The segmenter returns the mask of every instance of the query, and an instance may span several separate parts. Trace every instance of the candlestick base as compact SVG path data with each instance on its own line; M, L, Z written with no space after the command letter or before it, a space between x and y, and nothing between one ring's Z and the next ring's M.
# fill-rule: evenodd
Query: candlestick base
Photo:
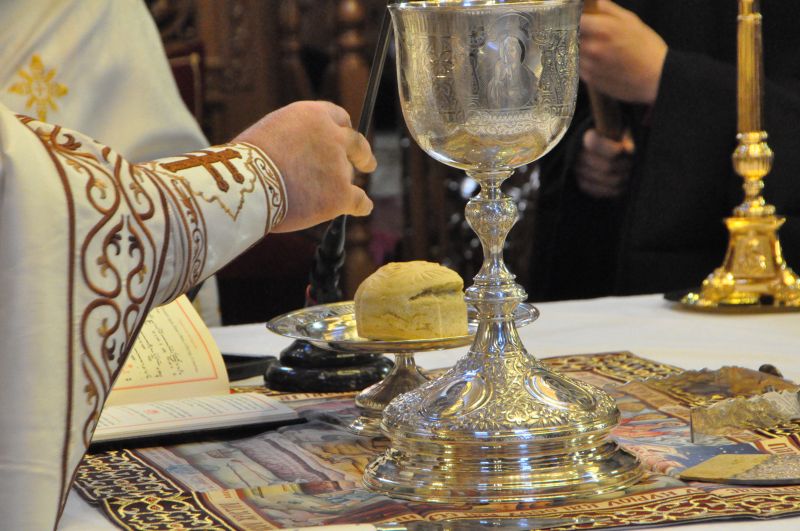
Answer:
M797 309L800 305L800 280L783 259L777 231L784 222L784 218L771 215L757 217L732 217L725 219L730 234L729 245L723 265L715 270L703 283L699 292L690 292L680 300L684 306L705 309L732 307L771 307L775 309Z

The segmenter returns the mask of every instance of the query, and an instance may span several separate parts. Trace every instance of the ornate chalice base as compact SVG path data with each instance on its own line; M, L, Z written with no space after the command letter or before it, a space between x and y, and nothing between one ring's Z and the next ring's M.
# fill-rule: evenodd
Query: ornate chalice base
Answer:
M516 336L505 323L487 324L488 340L480 343L448 373L394 400L384 411L382 428L392 439L392 448L369 465L364 474L365 486L388 495L417 501L482 503L486 502L525 501L595 495L626 487L639 480L642 473L636 458L622 451L608 439L609 432L618 422L619 414L613 399L601 390L550 371L528 354L517 340L505 345L494 342L498 337Z
M502 258L502 244L518 212L512 199L500 191L501 184L510 172L469 172L481 185L481 192L468 203L465 216L483 244L486 262L465 295L468 303L478 311L478 328L469 353L444 375L394 399L384 410L380 429L391 439L392 447L367 467L363 478L367 487L391 496L421 501L481 503L579 497L622 489L634 483L643 475L637 459L619 449L609 438L610 431L619 421L619 412L612 398L602 390L548 370L523 348L512 314L527 296L507 269Z

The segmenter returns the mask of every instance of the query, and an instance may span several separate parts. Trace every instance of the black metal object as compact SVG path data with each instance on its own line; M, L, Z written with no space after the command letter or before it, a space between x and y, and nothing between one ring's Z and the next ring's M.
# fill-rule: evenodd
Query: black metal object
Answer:
M228 374L229 381L234 382L262 375L267 368L272 360L276 360L275 356L265 356L255 357L247 355L242 355L222 353L223 360Z
M267 370L269 388L280 391L297 392L334 392L359 391L383 379L393 367L392 361L382 356L378 356L373 361L355 366L345 367L293 367L288 365L283 361L273 360Z
M339 285L340 271L345 259L345 241L347 216L343 215L334 219L327 228L315 253L306 300L306 305L341 301L342 295ZM373 118L373 114L382 75L389 48L392 31L390 15L387 8L383 15L364 99L358 125L358 132L369 138Z
M267 387L274 390L292 392L339 392L360 390L377 382L387 375L393 365L390 360L376 353L353 353L327 350L315 346L308 342L298 340L282 351L279 360L271 360L264 373ZM345 257L344 246L345 216L340 216L332 221L326 230L315 252L306 293L306 306L336 302L342 300L342 292L339 283L341 270Z
M390 43L390 38L392 33L391 18L388 9L384 11L377 40L377 44L372 63L366 91L358 126L358 131L369 138L370 129L373 122L372 118L378 91Z
M379 381L388 374L393 365L390 360L376 353L352 353L328 350L317 347L308 342L298 340L282 351L279 360L272 360L265 370L265 384L271 389L290 392L336 392L360 390ZM327 228L315 252L306 293L306 306L336 302L343 298L339 282L345 257L344 242L346 215L334 219Z
M375 383L387 375L394 363L379 354L357 354L324 350L304 341L296 341L280 353L280 361L272 361L265 372L266 385L271 389L294 392L330 392L359 390ZM327 228L315 252L306 293L306 306L336 302L343 299L339 281L345 258L345 240L347 216L343 215L334 219ZM391 35L391 20L387 9L383 17L357 131L368 137L370 132L374 107Z
M339 283L341 270L345 260L345 237L347 216L342 215L332 220L323 235L314 255L309 280L309 285L306 292L306 306L342 301L342 291Z

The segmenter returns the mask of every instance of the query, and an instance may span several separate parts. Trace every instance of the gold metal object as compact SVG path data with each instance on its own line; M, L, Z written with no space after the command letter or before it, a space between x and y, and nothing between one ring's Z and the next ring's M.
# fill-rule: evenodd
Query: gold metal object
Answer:
M719 436L739 436L740 432L762 428L768 428L800 418L800 396L796 390L773 391L750 397L738 397L724 400L705 406L695 406L690 409L691 442L695 444L719 444Z
M736 171L744 180L744 202L734 209L734 215L725 220L730 236L727 252L723 264L704 280L699 293L690 292L681 299L682 305L703 309L732 307L763 307L793 309L800 307L800 279L784 261L777 232L786 219L775 215L775 207L766 203L762 195L763 179L772 168L773 154L767 143L767 133L762 129L763 81L761 17L758 0L739 0L738 35L738 145L733 155L733 164Z
M688 370L664 376L646 377L643 381L647 387L674 398L692 407L704 407L726 399L738 397L751 397L774 391L799 390L795 383L773 374L735 366L725 366L714 370L705 369L694 371ZM631 381L620 386L620 390L626 392L641 385L636 374Z
M757 438L753 430L772 430L787 425L792 418L800 418L800 402L797 394L800 389L797 384L783 378L775 367L765 364L756 370L735 366L724 366L718 369L687 370L672 374L644 377L636 376L628 382L618 387L620 392L636 394L644 387L677 400L690 408L691 441L695 444L718 446L736 441L751 441Z
M477 312L474 306L468 305L468 335L430 339L398 340L374 340L362 338L357 334L354 301L346 301L336 303L317 305L290 312L272 319L267 325L268 329L278 334L295 339L306 341L320 348L342 352L394 354L395 366L385 378L360 392L354 400L362 414L350 426L351 430L362 435L381 436L380 419L384 408L398 395L413 390L429 380L419 370L415 362L415 353L461 347L470 344L478 328ZM539 315L538 309L529 304L520 304L514 311L513 318L516 326L521 327L533 322Z
M581 0L512 0L501 3L492 0L442 1L392 3L401 103L409 130L423 149L435 159L463 169L481 185L481 192L466 205L466 218L480 238L484 252L484 263L465 297L478 311L478 329L469 353L444 375L394 399L385 409L380 427L391 440L391 449L368 465L363 479L368 488L396 497L429 502L531 501L606 493L632 484L642 476L638 462L608 438L619 417L615 402L604 391L548 370L524 349L513 320L513 311L527 296L503 262L503 243L517 216L516 204L499 187L515 168L539 158L560 140L572 117L577 89L577 31Z

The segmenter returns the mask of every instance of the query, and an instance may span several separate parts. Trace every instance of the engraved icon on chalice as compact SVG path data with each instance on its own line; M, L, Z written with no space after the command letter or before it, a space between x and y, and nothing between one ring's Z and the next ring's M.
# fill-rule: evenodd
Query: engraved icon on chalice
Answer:
M432 158L465 171L481 185L481 191L466 205L466 218L483 243L484 263L465 297L478 311L478 328L469 353L444 375L394 399L384 411L380 427L391 440L391 447L368 466L363 479L368 488L399 498L436 502L526 501L592 495L625 488L638 480L642 474L637 460L620 449L608 436L620 414L612 398L601 390L548 370L524 349L513 320L514 309L528 297L503 262L503 242L518 217L515 203L499 188L516 168L538 159L560 140L573 116L577 87L578 22L581 10L581 0L440 0L391 4L397 55L399 89L404 117L414 139Z

